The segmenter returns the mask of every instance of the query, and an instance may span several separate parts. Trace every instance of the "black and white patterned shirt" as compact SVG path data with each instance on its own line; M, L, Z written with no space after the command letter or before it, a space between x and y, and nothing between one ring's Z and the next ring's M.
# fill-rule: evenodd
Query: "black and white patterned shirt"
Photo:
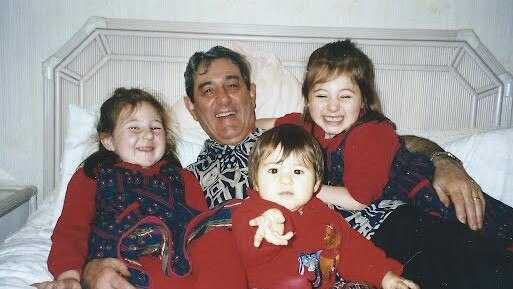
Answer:
M205 141L203 148L195 162L185 168L196 176L195 177L199 180L205 195L205 198L210 208L212 208L228 200L236 198L241 199L246 198L246 189L249 185L248 170L248 159L250 151L258 137L264 132L258 128L238 145L228 145L220 144L210 139Z

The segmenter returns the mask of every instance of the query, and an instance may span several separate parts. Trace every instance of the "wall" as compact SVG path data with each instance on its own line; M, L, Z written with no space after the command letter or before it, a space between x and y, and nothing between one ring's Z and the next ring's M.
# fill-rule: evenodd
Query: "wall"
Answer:
M354 0L229 0L217 1L195 0L86 0L0 0L0 75L2 82L0 86L0 182L32 184L42 187L43 179L43 124L44 110L42 62L57 51L91 16L161 20L311 26L390 28L451 29L473 29L479 37L509 72L513 72L513 0Z

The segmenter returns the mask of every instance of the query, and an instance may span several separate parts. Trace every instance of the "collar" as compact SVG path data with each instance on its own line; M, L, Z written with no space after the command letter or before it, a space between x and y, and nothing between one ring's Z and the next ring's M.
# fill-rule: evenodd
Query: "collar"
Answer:
M346 135L346 132L343 132L337 135L330 139L326 139L325 136L325 131L319 126L312 121L311 121L309 125L311 126L311 130L314 136L318 141L321 147L325 150L330 151L334 151L338 148L340 143L342 142Z
M260 128L256 128L256 129L237 145L233 145L221 144L211 139L207 139L204 144L204 149L206 153L215 159L220 159L227 155L232 155L233 153L238 154L248 154L253 144L264 131Z
M115 166L127 169L138 172L140 172L144 175L148 176L158 174L160 171L161 167L167 163L167 161L165 160L161 160L149 167L144 168L140 165L126 162L120 162L115 164Z

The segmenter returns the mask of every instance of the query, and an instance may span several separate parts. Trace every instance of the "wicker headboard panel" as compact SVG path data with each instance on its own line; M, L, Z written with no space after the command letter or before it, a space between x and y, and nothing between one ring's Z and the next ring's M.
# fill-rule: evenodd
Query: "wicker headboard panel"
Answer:
M482 44L472 30L407 30L309 27L239 25L129 20L93 17L56 53L44 63L45 87L45 194L50 193L58 180L59 162L62 154L69 103L96 109L117 86L134 86L151 89L163 96L166 103L170 105L185 95L183 75L188 58L196 51L207 50L216 44L228 46L235 40L276 55L287 69L300 80L304 72L305 62L312 51L323 44L336 39L351 38L374 60L379 90L385 111L403 132L442 131L460 131L512 126L512 99L511 86L513 79Z

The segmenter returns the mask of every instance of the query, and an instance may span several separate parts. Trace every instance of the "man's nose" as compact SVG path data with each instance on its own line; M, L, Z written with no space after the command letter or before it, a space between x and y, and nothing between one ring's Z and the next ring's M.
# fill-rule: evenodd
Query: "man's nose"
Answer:
M230 98L231 100L229 93L225 90L227 89L223 88L219 90L218 89L217 97L218 101L223 102L225 103L230 101Z

